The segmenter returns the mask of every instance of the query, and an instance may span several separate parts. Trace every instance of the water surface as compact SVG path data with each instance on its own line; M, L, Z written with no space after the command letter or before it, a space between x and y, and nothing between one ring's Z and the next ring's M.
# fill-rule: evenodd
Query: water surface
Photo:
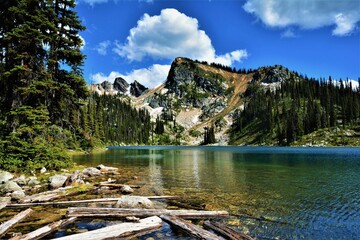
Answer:
M198 201L204 205L206 209L228 210L233 215L228 225L259 239L360 239L360 148L292 148L270 147L110 147L108 151L98 154L75 157L76 162L95 166L101 164L119 167L131 171L136 175L144 177L151 186L162 194L171 194ZM163 228L163 233L171 231L171 238L183 239L184 235L178 235L167 228Z

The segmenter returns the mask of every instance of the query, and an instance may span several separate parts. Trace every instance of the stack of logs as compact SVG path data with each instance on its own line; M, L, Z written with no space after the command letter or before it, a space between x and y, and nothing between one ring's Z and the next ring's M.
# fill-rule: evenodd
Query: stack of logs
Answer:
M125 218L133 220L135 222L126 222L86 232L67 236L57 239L69 239L73 240L82 239L100 239L119 238L133 236L141 236L161 227L163 221L181 229L193 237L201 239L253 239L247 235L241 234L226 226L206 219L226 218L230 215L225 211L178 210L160 209L119 208L89 207L69 207L65 218L56 222L47 225L32 232L11 238L12 239L40 239L57 230L64 227L80 218ZM19 204L4 204L0 205L0 209L7 207L13 207L20 208L36 206L58 206L82 204L93 203L109 203L116 202L121 198L108 198L81 200L74 201L42 202L35 195L33 199L31 197L24 202ZM0 225L0 238L15 225L31 214L33 210L28 208L7 221ZM194 224L188 220L205 219L204 226L208 231ZM149 196L151 200L173 199L176 197L170 196ZM31 200L37 199L35 202Z

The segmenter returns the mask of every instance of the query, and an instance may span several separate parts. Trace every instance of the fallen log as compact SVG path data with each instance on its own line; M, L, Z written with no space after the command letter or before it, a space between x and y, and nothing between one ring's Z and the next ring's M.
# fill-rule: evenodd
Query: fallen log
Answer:
M207 211L185 210L179 210L157 209L140 209L136 208L132 209L122 208L99 208L77 207L68 208L67 216L70 217L112 217L123 218L131 216L142 217L157 216L164 215L168 215L181 217L187 219L207 219L228 217L229 213L225 211Z
M60 228L62 228L69 224L73 223L76 219L76 217L72 217L72 218L61 220L58 221L45 226L27 234L15 237L10 239L11 240L33 240L40 239L44 237L54 231Z
M0 210L6 207L8 205L5 203L0 203Z
M61 188L54 190L40 193L28 196L27 196L19 201L22 203L39 202L44 202L52 200L66 196L70 195L73 193L68 193L65 191L73 187L72 186L68 186L68 187Z
M126 237L137 234L158 228L162 227L162 220L158 217L155 216L147 218L141 220L137 223L122 223L115 225L110 226L95 230L63 237L62 238L58 238L55 240L84 240L82 239L90 240L113 239L113 238Z
M29 208L29 209L23 211L14 216L13 218L7 221L0 225L0 237L2 236L11 228L23 219L25 218L33 212L33 210Z
M245 234L242 234L237 232L231 228L228 227L222 224L210 221L205 221L204 223L204 227L211 230L227 239L232 240L252 240L254 239Z
M131 185L123 184L107 183L103 183L103 182L99 184L101 186L115 188L122 188L124 186L128 186L132 188L141 188L141 186L139 185Z
M214 240L219 239L217 240L221 240L225 239L221 237L214 234L195 225L182 219L175 216L168 216L162 215L161 218L162 219L167 222L179 228L194 237L201 239L210 240Z
M70 205L78 204L95 203L103 203L112 202L116 202L121 198L100 198L98 199L76 200L72 201L68 201L48 202L35 202L27 203L13 204L9 204L5 206L7 207L24 207L39 206L43 206ZM163 196L151 196L145 197L151 200L159 200L174 199L178 197L165 195Z

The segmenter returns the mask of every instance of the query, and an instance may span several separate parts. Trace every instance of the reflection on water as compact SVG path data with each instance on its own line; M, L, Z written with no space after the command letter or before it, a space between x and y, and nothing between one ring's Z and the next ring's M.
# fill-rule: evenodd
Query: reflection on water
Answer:
M106 165L116 166L145 175L154 189L163 194L172 194L203 201L208 209L222 209L230 211L237 218L238 228L242 231L249 231L251 235L258 238L305 239L360 239L360 148L281 148L259 147L122 147L109 149L106 153L75 158L77 162L95 165L102 163Z

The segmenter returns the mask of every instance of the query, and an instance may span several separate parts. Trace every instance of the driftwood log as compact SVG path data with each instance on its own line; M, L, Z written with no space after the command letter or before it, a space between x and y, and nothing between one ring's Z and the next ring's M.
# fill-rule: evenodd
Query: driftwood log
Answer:
M223 240L225 239L221 237L214 234L195 225L182 219L175 216L168 216L162 215L161 218L162 219L167 222L179 228L187 233L192 236L200 239L209 240Z
M70 217L114 217L123 218L131 216L142 217L156 216L165 215L176 216L187 219L208 219L228 217L229 213L225 211L207 211L185 210L178 210L156 209L139 209L133 208L135 209L117 208L99 208L77 207L68 208L67 216Z
M9 240L33 240L40 239L44 237L54 231L60 228L62 228L69 224L74 222L77 219L74 217L72 218L70 218L58 221L45 226L27 234L19 236L14 237Z
M204 227L211 230L227 239L232 240L252 240L254 239L245 234L242 234L237 232L231 228L228 227L222 224L210 221L205 221L204 223Z
M103 183L103 182L98 185L107 187L116 188L122 188L124 186L128 186L132 188L140 188L143 186L137 185L133 185L123 184L107 183Z
M0 203L0 210L6 207L8 205L5 203Z
M60 238L57 238L57 240L92 240L111 239L115 238L126 237L138 234L142 232L145 232L162 227L162 220L158 217L155 216L147 218L141 220L137 223L122 223L87 232L68 236Z
M7 207L17 207L15 208L22 207L41 206L47 206L66 205L86 204L89 203L103 203L112 202L116 202L121 198L100 198L96 199L78 200L71 201L67 201L49 202L34 202L28 203L12 204L4 205ZM178 197L165 195L163 196L147 196L145 197L151 200L161 200L174 199Z
M2 236L11 228L23 219L30 215L33 211L33 210L29 208L29 209L23 211L19 213L9 220L0 225L0 237Z
M19 201L22 203L39 202L45 202L49 201L66 196L73 194L75 193L69 193L65 191L72 188L72 186L68 186L68 187L61 188L54 190L40 193L28 196L27 196Z

